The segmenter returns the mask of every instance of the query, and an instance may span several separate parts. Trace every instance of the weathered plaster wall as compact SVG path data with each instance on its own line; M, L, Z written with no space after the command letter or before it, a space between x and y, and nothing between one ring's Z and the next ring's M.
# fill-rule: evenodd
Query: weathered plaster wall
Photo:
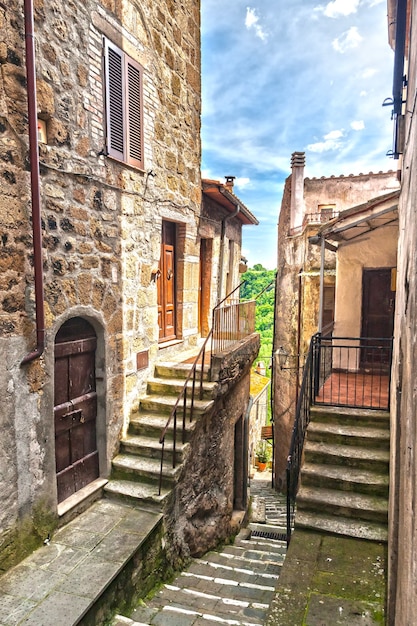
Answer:
M10 545L10 533L20 524L30 529L36 508L56 515L53 413L53 344L58 327L71 316L82 314L93 324L101 342L97 365L101 388L100 445L105 457L99 465L104 476L130 412L144 386L158 353L156 286L150 277L159 260L162 219L178 223L177 285L181 291L178 301L179 334L185 343L196 341L199 249L197 231L201 200L200 161L200 65L199 2L188 0L180 4L169 0L118 3L93 0L66 3L35 1L35 22L38 113L47 125L47 144L40 144L42 224L45 285L46 345L45 356L22 369L19 362L35 345L33 272L24 42L23 1L10 0L6 9L0 7L0 347L0 379L6 392L1 400L0 423L4 436L0 445L0 491L5 503L0 519L0 538L5 546ZM144 67L145 172L102 156L105 143L102 55L103 34L118 45ZM149 349L150 368L137 372L136 353Z
M416 401L417 355L416 329L417 325L417 276L416 272L417 254L417 221L416 217L417 181L416 172L417 146L417 125L413 114L415 94L417 87L417 23L412 19L407 95L406 110L405 151L402 167L402 186L399 205L399 230L397 291L394 336L394 355L391 391L391 451L390 474L389 552L388 613L387 623L391 626L408 626L414 623L417 612L417 596L416 592L417 578L417 518L415 512L415 503L417 499L417 410ZM416 3L412 3L413 11Z
M335 315L335 322L334 335L344 337L359 337L361 332L362 310L362 277L363 269L390 268L397 266L397 252L398 228L388 226L372 232L352 243L340 246L338 251L337 260Z
M385 194L398 189L398 182L395 171L362 174L355 176L336 176L317 178L306 178L304 182L305 206L306 213L316 213L319 204L335 204L336 211L342 211L354 206L361 204L369 199Z

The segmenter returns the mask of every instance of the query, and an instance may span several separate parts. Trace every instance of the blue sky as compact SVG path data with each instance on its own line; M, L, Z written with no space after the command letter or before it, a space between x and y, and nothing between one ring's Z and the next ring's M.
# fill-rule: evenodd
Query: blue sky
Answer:
M290 171L291 154L295 151L306 151L306 176L324 176L396 169L396 162L386 156L392 145L391 107L382 107L382 101L392 94L393 53L388 44L387 0L336 0L328 2L317 0L243 0L202 0L202 59L203 113L202 118L203 176L223 181L226 175L236 175L234 192L259 219L260 226L244 226L242 252L252 266L258 262L271 269L276 266L277 223L284 182Z

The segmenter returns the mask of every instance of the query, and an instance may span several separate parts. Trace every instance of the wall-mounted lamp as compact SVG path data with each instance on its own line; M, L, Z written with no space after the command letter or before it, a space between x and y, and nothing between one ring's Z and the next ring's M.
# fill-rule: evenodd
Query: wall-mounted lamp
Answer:
M282 370L293 370L302 369L303 366L285 367L286 364L290 356L293 358L299 356L299 355L289 355L285 348L281 346L277 349L275 353L278 358L278 363L281 371Z

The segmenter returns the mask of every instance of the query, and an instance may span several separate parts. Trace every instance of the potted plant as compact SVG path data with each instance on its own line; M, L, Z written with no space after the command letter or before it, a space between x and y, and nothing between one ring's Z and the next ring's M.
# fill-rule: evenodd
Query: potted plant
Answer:
M268 463L271 458L271 447L266 440L262 440L258 442L255 453L258 461L258 471L265 471Z

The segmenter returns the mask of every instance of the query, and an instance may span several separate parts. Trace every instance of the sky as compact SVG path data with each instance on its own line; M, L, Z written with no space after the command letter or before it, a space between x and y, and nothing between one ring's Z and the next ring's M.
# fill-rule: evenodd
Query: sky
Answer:
M284 183L290 172L291 154L296 151L306 152L305 176L316 177L396 170L396 162L386 155L392 148L391 106L382 107L383 100L392 96L393 53L388 44L387 0L248 0L202 0L202 89L203 93L202 124L202 177L223 181L225 176L236 176L234 192L261 223L257 226L244 226L242 252L251 267L258 262L269 269L276 268L277 225Z

